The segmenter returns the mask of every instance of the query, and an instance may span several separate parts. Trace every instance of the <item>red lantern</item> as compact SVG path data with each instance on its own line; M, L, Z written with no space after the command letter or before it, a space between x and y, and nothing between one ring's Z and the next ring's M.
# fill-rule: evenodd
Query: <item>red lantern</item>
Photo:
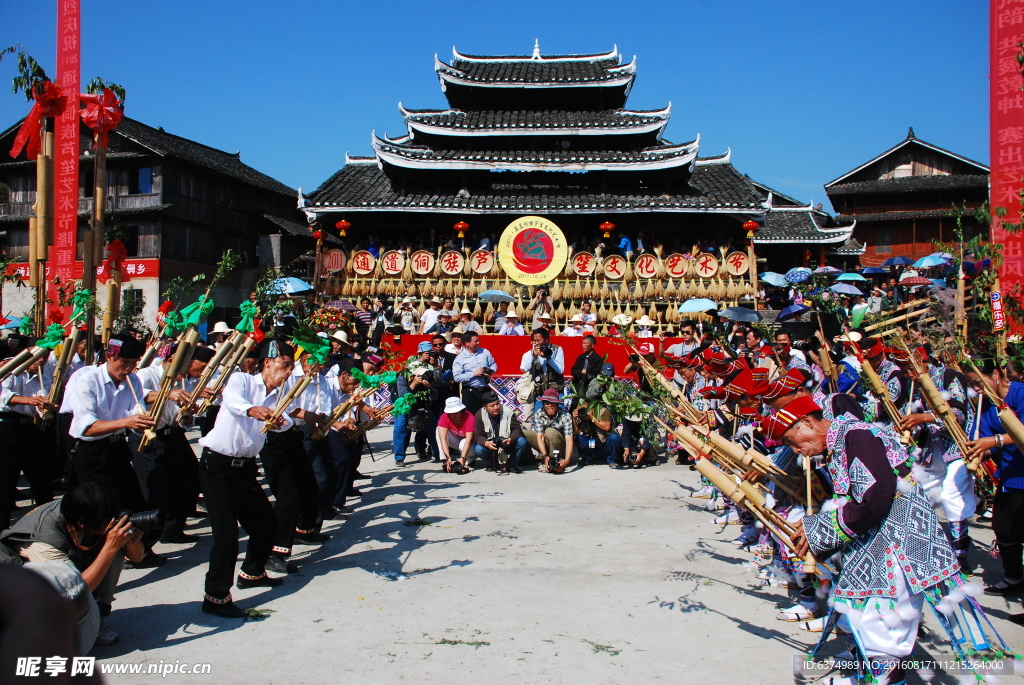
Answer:
M599 229L603 232L603 236L606 240L611 237L611 232L615 229L615 225L610 222L606 221L599 225Z
M465 232L470 228L469 224L463 221L460 221L454 224L454 228L457 232L459 240L465 238Z
M350 222L346 220L342 219L336 223L336 229L339 231L340 237L346 237L347 231L351 226Z
M317 240L323 240L325 236L324 232L321 230L317 230L313 231L312 236Z
M742 227L747 233L747 238L752 238L754 234L760 229L760 224L756 221L752 220L748 220L743 223Z

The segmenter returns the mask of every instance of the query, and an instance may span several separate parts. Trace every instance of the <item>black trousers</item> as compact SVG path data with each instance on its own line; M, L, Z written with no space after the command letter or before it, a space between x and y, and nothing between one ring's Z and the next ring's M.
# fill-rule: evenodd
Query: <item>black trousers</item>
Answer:
M332 495L333 506L340 508L345 506L349 492L352 488L362 452L362 443L342 440L338 431L330 431L328 437L330 449L338 475L337 489Z
M1017 579L1024 577L1024 490L1015 490L1007 492L1002 490L996 494L993 505L993 515L992 526L996 539L1005 577Z
M303 447L307 458L313 471L318 489L317 508L317 514L314 523L314 530L319 532L325 518L329 515L338 486L340 474L330 447L329 438L312 439L313 429L307 425L302 425Z
M469 411L475 415L483 406L483 395L489 391L489 387L475 387L463 386L461 398L463 403Z
M24 473L31 487L33 500L36 506L53 500L52 479L53 453L52 444L46 442L47 432L41 431L29 416L15 412L5 412L0 415L0 448L6 456L2 459L5 472L6 496L12 506L16 499L16 488L20 473Z
M165 512L164 532L172 534L182 533L188 517L194 515L200 491L199 463L192 448L189 444L183 429L175 426L163 429L157 433L164 449L163 455L166 493L162 507Z
M199 468L213 540L205 583L205 593L210 599L221 600L229 597L239 550L238 524L250 535L240 572L250 577L262 577L271 551L276 519L273 508L257 479L258 469L255 458L235 459L204 448Z
M300 429L295 428L282 432L268 432L266 443L260 453L269 486L275 497L276 530L273 543L273 553L287 555L291 553L297 526L303 532L313 532L317 526L319 490L314 472L303 445L304 434Z
M207 435L213 428L215 424L217 416L220 410L220 405L214 405L209 408L201 418L200 428L201 436Z
M132 453L124 436L114 436L91 441L76 439L72 457L72 475L70 489L81 484L93 482L113 488L118 493L121 508L137 512L145 509L145 501L139 481L132 464Z

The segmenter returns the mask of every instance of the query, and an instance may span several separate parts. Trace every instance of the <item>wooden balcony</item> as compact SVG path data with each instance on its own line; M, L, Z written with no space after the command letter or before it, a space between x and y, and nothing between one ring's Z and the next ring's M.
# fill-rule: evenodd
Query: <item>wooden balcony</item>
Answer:
M148 194L124 195L111 195L106 197L106 211L121 209L136 209L156 206L160 204L160 193L150 193ZM28 215L34 213L34 202L16 202L12 203L0 204L0 216ZM93 197L79 198L79 213L91 214L93 207Z

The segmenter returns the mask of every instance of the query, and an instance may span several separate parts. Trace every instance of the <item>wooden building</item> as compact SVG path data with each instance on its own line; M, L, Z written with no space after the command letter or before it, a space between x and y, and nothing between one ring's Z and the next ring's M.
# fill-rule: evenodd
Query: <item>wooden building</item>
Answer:
M432 249L457 221L471 224L467 244L498 233L519 216L538 215L555 222L577 250L592 250L600 239L602 222L614 222L615 230L635 240L641 234L647 251L660 242L668 253L688 253L699 244L717 255L722 249L745 250L744 221L767 214L764 228L756 237L757 250L772 248L792 266L802 262L803 250L792 250L792 244L838 244L849 238L849 231L833 230L829 219L781 195L773 203L771 191L749 179L731 164L731 153L700 157L700 135L685 143L672 143L663 137L672 106L644 112L625 108L636 74L636 60L625 62L616 48L606 53L579 55L542 55L537 45L530 56L473 56L454 51L450 64L435 58L434 69L449 106L442 110L417 110L398 105L407 130L398 137L370 136L374 156L346 157L345 165L308 196L304 209L309 220L331 230L341 218L350 223L349 240L356 247L374 237L383 242ZM618 234L605 241L605 255L618 244Z
M950 242L955 240L954 206L968 209L968 216L963 219L965 238L970 238L978 227L972 213L988 199L989 167L917 138L911 127L906 138L895 146L825 185L826 192L841 220L857 221L852 237L866 248L859 258L862 266L876 266L894 256L907 256L915 260L935 251L933 240Z
M264 268L283 264L312 249L314 242L296 207L297 191L241 162L240 154L225 152L125 117L109 137L107 196L107 228L117 227L129 252L124 272L130 279L124 287L138 289L145 300L144 317L153 322L165 284L176 276L212 275L213 266L225 250L231 248L242 256L242 267L212 293L219 308L209 319L230 318ZM33 214L36 191L35 163L22 157L0 164L0 188L7 187L6 198L0 194L0 230L6 234L3 247L9 259L27 258L29 217ZM81 136L77 275L81 273L83 237L93 210L93 156L91 131L83 126ZM3 313L19 315L31 307L32 290L7 284L3 294ZM0 149L5 155L20 127L21 121L0 135ZM27 262L13 266L27 275ZM100 306L104 306L105 289L99 289Z

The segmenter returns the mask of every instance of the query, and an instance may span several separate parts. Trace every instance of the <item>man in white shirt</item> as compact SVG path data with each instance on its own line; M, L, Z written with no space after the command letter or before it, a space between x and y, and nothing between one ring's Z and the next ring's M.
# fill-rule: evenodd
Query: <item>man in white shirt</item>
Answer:
M74 374L75 381L68 391L73 417L69 433L74 440L74 453L72 459L71 485L93 482L113 488L118 494L121 508L135 512L145 509L145 502L137 476L132 466L132 454L126 439L125 431L150 429L156 424L145 412L142 384L134 373L146 346L127 333L119 333L109 339L105 354L106 364L84 367Z
M696 333L696 328L692 319L684 319L680 324L680 335L681 341L670 346L664 350L664 354L679 358L692 353L700 348L701 342ZM682 386L686 381L677 369L672 376L676 383Z
M496 333L499 335L514 335L516 336L525 335L525 331L522 325L519 321L516 312L510 308L504 315L505 322Z
M440 298L435 296L430 301L428 309L424 311L420 319L420 327L419 332L423 334L437 322L440 311L440 306L443 302Z
M237 580L238 589L279 586L284 579L268 577L265 568L273 543L276 520L273 508L258 481L258 466L255 458L266 442L266 433L260 431L269 420L270 430L280 431L292 428L293 420L286 412L273 420L273 409L281 398L294 364L294 349L291 345L268 338L258 348L259 366L255 374L234 373L224 389L222 406L213 429L198 442L203 448L200 472L213 539L202 607L203 612L229 618L243 618L246 612L233 604L230 591L238 550L238 523L244 527L249 536L246 552Z

